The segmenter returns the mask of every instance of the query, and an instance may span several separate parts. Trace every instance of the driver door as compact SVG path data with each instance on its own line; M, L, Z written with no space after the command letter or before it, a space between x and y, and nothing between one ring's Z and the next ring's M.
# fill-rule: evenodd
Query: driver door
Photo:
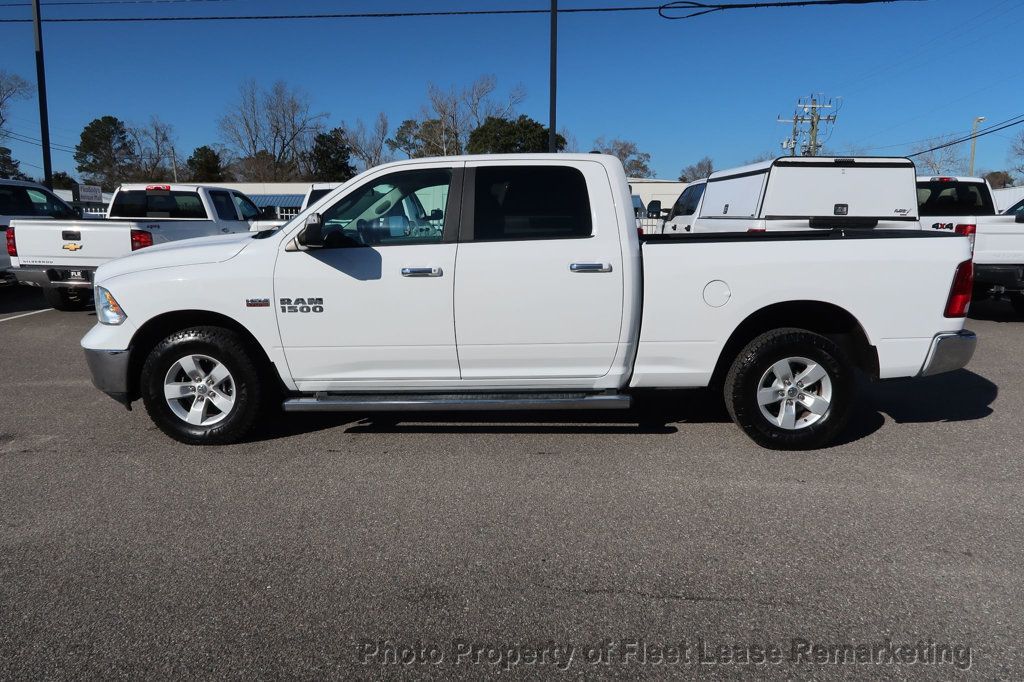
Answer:
M454 311L454 272L462 183L462 165L440 162L377 173L321 211L324 247L302 251L289 248L290 238L282 245L275 271L275 302L282 342L291 374L301 391L386 388L393 386L421 385L425 387L460 381L460 374L455 342Z

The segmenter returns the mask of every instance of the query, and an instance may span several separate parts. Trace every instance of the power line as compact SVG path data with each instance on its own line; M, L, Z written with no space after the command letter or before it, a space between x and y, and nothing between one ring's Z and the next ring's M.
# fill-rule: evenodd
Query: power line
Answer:
M31 144L42 147L42 142L39 138L35 138L24 134L8 130L4 130L0 132L0 140L4 137L9 137L14 140L19 142ZM51 143L51 148L57 151L71 154L75 154L75 149L62 145Z
M292 20L315 19L380 19L469 16L549 15L550 9L530 8L515 9L471 10L448 10L397 12L368 12L322 13L268 15L224 15L156 17L112 17L48 18L41 20L48 23L113 23L221 21ZM688 19L713 12L741 9L851 5L886 4L901 2L923 2L927 0L790 0L782 2L766 2L719 4L709 4L693 2L673 2L657 5L568 8L562 8L557 11L564 14L607 13L649 11L657 11L662 18L673 20ZM667 13L675 10L696 8L700 10L684 16L672 16ZM0 19L0 23L29 23L32 19Z
M908 158L911 158L949 147L961 144L977 138L986 136L1017 125L1024 124L1024 113L998 124L984 129L975 134L951 141L908 155Z
M44 6L79 6L102 5L141 4L172 4L202 2L216 2L237 1L235 0L82 0L78 1L70 0L51 0L53 1L41 3ZM0 8L26 7L31 6L31 2L8 2L4 3L0 3Z

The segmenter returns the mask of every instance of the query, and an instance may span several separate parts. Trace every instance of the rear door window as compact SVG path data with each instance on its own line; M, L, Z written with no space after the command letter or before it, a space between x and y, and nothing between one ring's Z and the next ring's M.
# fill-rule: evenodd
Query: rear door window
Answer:
M238 217L235 206L230 194L226 191L210 191L210 197L217 215L220 220L227 221L237 221Z
M673 216L682 216L691 215L695 213L706 187L706 183L691 185L685 189L676 202L673 208Z
M996 215L988 187L983 183L933 180L917 182L918 201L921 216L953 216Z
M197 192L181 191L160 191L131 190L119 192L116 196L110 211L110 218L167 218L190 219L206 219L207 215L200 198Z
M592 223L589 197L584 175L576 168L551 166L483 166L476 168L473 229L475 241L527 240L579 238L592 236Z

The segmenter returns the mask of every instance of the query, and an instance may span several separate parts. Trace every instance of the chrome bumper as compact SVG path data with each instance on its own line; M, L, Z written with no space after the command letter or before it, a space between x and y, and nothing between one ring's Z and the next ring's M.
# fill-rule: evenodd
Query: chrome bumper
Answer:
M960 332L939 334L935 337L919 376L929 376L956 370L965 367L973 356L977 342L977 336L972 332L965 329Z
M96 267L60 268L33 266L21 266L10 270L20 283L32 286L72 288L80 289L93 287L92 280ZM87 279L79 279L71 280L62 278L63 272L70 269L79 270L86 274Z
M130 350L101 350L85 349L84 351L94 386L131 410L131 400L129 394L129 368Z

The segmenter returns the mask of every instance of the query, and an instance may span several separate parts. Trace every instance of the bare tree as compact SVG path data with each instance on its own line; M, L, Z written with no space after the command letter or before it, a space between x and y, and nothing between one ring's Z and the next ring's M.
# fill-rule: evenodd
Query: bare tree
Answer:
M685 182L691 182L708 178L714 172L713 161L709 156L705 156L695 163L683 168L680 173L679 180Z
M221 133L226 143L239 158L242 172L248 180L273 181L293 179L300 175L303 160L310 151L315 135L323 130L326 113L312 113L308 96L297 89L292 89L283 81L276 81L269 90L264 90L251 79L240 86L238 103L218 121Z
M136 180L142 181L175 179L176 175L177 156L174 141L173 126L162 121L156 116L152 116L148 124L144 126L133 126L127 130L132 141L135 154L133 174Z
M368 128L361 119L357 119L356 123L350 127L343 125L350 146L354 155L359 161L363 169L370 168L392 160L390 153L385 148L389 131L389 122L385 112L379 112L372 128Z
M963 143L931 150L935 147L939 147L952 141L956 137L938 137L926 142L914 149L914 161L918 169L924 172L924 174L937 175L947 174L954 175L964 175L967 171L967 161L963 151Z
M1010 150L1010 155L1014 165L1012 169L1024 174L1024 130L1013 139Z
M628 177L645 178L651 177L652 172L649 166L651 154L640 151L637 144L632 141L617 138L607 142L603 136L596 139L593 146L595 150L615 156L621 161Z
M3 131L7 121L8 109L12 100L29 98L34 93L34 86L16 74L0 69L0 139L4 135Z

